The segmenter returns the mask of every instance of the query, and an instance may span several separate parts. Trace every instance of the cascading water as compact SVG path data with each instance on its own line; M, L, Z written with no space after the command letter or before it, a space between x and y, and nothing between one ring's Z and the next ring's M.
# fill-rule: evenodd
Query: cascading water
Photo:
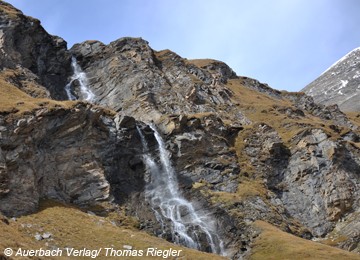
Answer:
M79 99L72 93L72 87L74 82L77 81L80 87L80 98L89 102L93 102L95 97L94 93L89 89L88 84L88 80L86 76L86 73L82 71L81 67L77 64L77 61L75 57L72 57L72 60L71 65L73 70L73 74L69 83L65 86L65 90L67 94L69 100L75 100Z
M151 126L158 144L160 161L158 164L151 155L145 138L141 130L138 128L139 135L140 135L144 151L143 158L144 163L150 176L146 182L146 186L145 197L150 203L157 219L161 224L164 233L166 223L170 219L171 225L172 240L177 244L181 244L187 247L219 254L225 255L222 241L217 234L216 225L209 214L202 210L195 210L193 204L184 198L180 192L175 173L170 161L170 153L166 150L164 142L160 135L155 128ZM203 245L206 241L206 246Z

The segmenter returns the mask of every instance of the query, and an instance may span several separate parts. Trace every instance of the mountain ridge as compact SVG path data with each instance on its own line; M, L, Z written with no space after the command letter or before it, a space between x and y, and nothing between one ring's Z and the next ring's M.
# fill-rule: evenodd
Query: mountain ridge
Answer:
M360 109L357 100L359 100L360 72L360 47L358 47L348 53L336 62L325 71L316 79L305 87L302 91L313 97L316 102L327 105L332 105L337 104L343 111L359 111Z

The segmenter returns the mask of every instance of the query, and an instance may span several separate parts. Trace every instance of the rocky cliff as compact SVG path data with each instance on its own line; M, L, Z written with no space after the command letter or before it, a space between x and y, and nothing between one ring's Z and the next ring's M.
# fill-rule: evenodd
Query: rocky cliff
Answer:
M186 60L170 50L155 51L142 38L121 38L107 45L97 41L88 41L78 44L67 50L64 40L47 34L38 21L28 17L4 2L0 2L1 35L0 86L0 212L9 217L38 212L40 200L49 199L82 207L100 207L97 213L101 216L110 211L127 218L135 218L138 223L136 227L171 241L173 237L165 230L159 232L163 227L146 197L146 180L149 174L142 160L144 151L139 129L144 134L153 155L158 149L153 131L147 124L155 125L166 143L182 194L200 210L206 210L214 219L228 257L235 259L249 257L275 245L263 244L268 231L256 224L258 220L266 221L281 230L303 238L316 240L351 251L359 252L359 212L360 158L359 117L346 115L335 106L328 107L314 103L312 98L300 93L281 92L250 78L239 76L226 64L213 60ZM87 86L95 96L92 103L81 101L68 101L65 87L72 79L72 56L87 76ZM81 90L75 79L70 89L76 98ZM333 250L325 247L331 257ZM315 249L310 256L317 257ZM349 254L356 260L357 255Z
M313 97L316 102L328 105L332 105L337 104L343 111L360 111L359 99L360 77L360 48L357 48L347 54L329 68L315 80L305 87L302 91Z

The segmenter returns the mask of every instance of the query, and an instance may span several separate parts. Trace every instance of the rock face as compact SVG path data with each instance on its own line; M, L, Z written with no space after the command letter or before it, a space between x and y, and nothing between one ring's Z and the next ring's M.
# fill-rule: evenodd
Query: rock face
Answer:
M39 84L45 86L50 92L52 97L56 99L65 99L66 96L63 87L66 83L68 75L71 73L70 61L70 57L67 51L67 45L65 41L59 37L49 35L42 27L39 20L29 17L23 15L21 11L15 9L10 5L1 0L0 5L0 51L1 55L0 64L0 69L18 69L22 70L26 69L26 73L32 77L34 73Z
M336 104L344 111L360 111L360 106L359 102L360 94L360 48L357 48L346 55L334 64L315 80L305 87L302 91L313 97L316 102L327 105L332 105Z
M142 159L143 149L137 126L144 133L152 154L158 154L154 133L147 124L155 124L166 143L182 194L199 209L205 208L214 216L229 257L237 259L247 255L259 231L251 224L258 220L264 220L290 233L306 238L338 240L337 246L360 253L358 228L360 204L360 141L359 122L352 120L335 105L329 106L315 103L312 97L299 93L286 93L275 90L253 79L238 76L223 62L212 60L187 60L168 50L155 51L141 38L121 38L107 45L97 41L85 41L67 51L65 42L57 37L48 35L37 20L27 17L6 3L1 2L0 51L5 54L1 61L0 83L5 82L33 97L34 105L24 112L0 108L0 211L7 216L15 216L35 212L40 199L48 198L78 205L92 205L104 200L114 206L123 205L127 214L137 218L141 229L159 236L162 226L145 197L146 170ZM71 57L75 58L88 79L88 88L95 94L94 103L46 100L40 98L66 99L65 87L71 76ZM55 107L46 106L50 102L55 102Z
M327 134L323 131L319 129L313 129L310 131L306 131L293 143L295 144L291 152L292 155L288 162L288 168L284 175L283 179L284 187L281 198L290 214L303 221L312 230L314 235L318 236L322 236L326 234L334 228L335 223L347 213L358 207L356 199L359 195L356 187L359 183L359 165L357 161L357 154L352 147L342 142L336 142L329 140Z
M237 76L226 64L215 61L208 64L208 69L202 69L172 52L167 50L159 52L153 51L145 40L138 38L122 38L107 45L98 42L90 41L75 45L70 51L77 59L83 70L87 73L91 88L97 97L95 103L119 111L125 114L130 114L144 121L159 121L164 114L182 114L210 112L225 114L231 113L239 123L246 121L244 116L230 100L231 92L220 83Z
M20 119L12 119L5 117L0 117L1 130L0 153L0 202L1 200L0 211L7 215L16 216L33 212L37 207L40 198L48 198L79 205L90 204L97 201L112 200L123 201L137 190L142 190L143 180L142 170L135 165L129 165L131 161L136 161L141 146L135 128L135 120L125 124L126 118L114 118L101 109L80 103L70 109L60 108L53 111L46 109L39 110Z

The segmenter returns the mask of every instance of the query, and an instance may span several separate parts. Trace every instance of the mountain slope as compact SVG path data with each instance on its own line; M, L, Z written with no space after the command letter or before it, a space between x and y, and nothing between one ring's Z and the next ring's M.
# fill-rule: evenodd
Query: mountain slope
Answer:
M85 41L68 50L42 40L51 38L42 28L35 31L24 30L34 20L25 16L7 4L0 2L4 43L0 48L6 53L19 53L7 57L0 74L0 212L9 217L16 216L33 222L37 219L48 222L38 210L43 199L52 199L73 207L89 209L99 216L114 215L121 220L114 224L134 228L128 219L135 219L137 228L172 242L177 241L169 219L158 218L159 212L149 200L149 179L154 178L144 161L145 152L155 164L162 160L155 130L162 138L183 197L193 205L194 209L212 217L228 257L236 259L258 253L262 256L269 247L278 247L267 240L269 234L267 226L256 224L258 220L266 221L283 231L307 239L313 239L354 252L360 252L358 228L359 218L360 154L359 121L355 114L350 118L335 106L326 107L315 103L312 98L301 93L280 92L253 79L239 76L223 62L208 59L200 60L188 60L169 50L155 51L141 38L121 38L107 45L97 41ZM316 258L318 249L336 257L340 251L320 246L316 242L308 241L314 248L309 257ZM95 95L91 103L79 99L84 87ZM37 63L57 62L53 69L38 70ZM32 41L11 40L18 30ZM199 233L203 251L210 251L206 237ZM35 46L44 46L45 54L28 48L28 41ZM67 229L63 229L64 240L76 245ZM79 233L83 233L80 217L70 220L79 225ZM57 82L54 86L48 79L53 77L55 66ZM59 215L68 213L66 207L56 209ZM68 101L67 89L78 100ZM188 217L189 211L183 208L180 215ZM75 59L79 68L71 67L71 61ZM289 255L302 253L292 250L289 245ZM80 244L89 245L85 236ZM279 231L272 234L280 237L284 235ZM356 258L356 254L344 253Z
M165 259L161 256L146 255L147 248L156 248L161 250L165 250L171 248L179 252L179 256L190 259L226 259L220 256L206 253L178 246L140 231L133 227L116 226L116 223L123 221L132 221L125 217L121 218L110 212L105 216L96 216L92 211L81 210L74 207L51 201L42 201L39 210L35 214L24 216L15 220L8 220L0 217L0 249L0 259L7 259L2 254L4 248L13 248L15 251L17 248L30 249L46 248L49 249L59 248L63 251L61 256L45 257L41 259L69 259L65 248L71 246L76 249L82 249L97 250L102 249L97 259L105 259L119 257L123 259L132 259L135 257L125 253L130 246L134 251L144 250L141 259ZM33 239L37 235L45 233L50 234L50 237L39 240ZM93 259L93 257L80 256L70 257L80 259ZM111 251L115 252L111 258ZM20 259L34 259L24 257ZM106 248L109 248L107 253Z
M357 48L347 54L333 65L315 80L305 87L302 91L313 97L316 102L327 105L337 104L343 111L360 111L360 102L359 104L360 96L360 48Z

